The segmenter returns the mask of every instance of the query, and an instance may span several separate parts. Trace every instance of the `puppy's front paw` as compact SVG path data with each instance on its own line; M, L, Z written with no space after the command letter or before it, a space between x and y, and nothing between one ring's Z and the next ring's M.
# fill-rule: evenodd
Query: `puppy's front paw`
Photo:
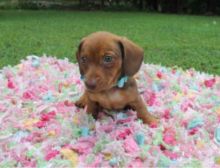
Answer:
M159 120L159 119L151 115L152 116L148 116L143 119L142 119L144 124L147 124L151 127L157 127L160 121Z
M79 100L74 103L77 107L82 108L84 108L86 105L86 101L82 98L79 99Z

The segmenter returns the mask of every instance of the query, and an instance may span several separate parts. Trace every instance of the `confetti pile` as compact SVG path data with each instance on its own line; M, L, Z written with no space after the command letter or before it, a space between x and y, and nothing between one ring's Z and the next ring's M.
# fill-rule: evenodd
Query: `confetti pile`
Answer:
M28 56L26 60L22 60L19 65L12 67L4 67L0 72L0 167L112 167L201 167L209 167L216 168L220 166L220 77L199 72L192 70L184 71L178 68L167 68L157 65L144 64L136 77L140 92L148 106L149 111L160 118L160 123L156 126L149 127L136 118L136 111L126 111L116 112L112 111L110 116L101 112L97 121L96 121L82 109L75 107L74 103L80 96L83 92L84 86L80 79L78 65L70 63L67 59L61 60L51 57L46 57Z

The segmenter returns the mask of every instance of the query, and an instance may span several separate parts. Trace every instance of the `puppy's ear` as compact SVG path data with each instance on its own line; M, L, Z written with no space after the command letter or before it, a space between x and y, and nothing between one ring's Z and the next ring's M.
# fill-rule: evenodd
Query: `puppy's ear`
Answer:
M84 40L83 38L78 46L78 48L76 52L76 58L79 63L79 58L81 50Z
M76 57L78 64L79 62L80 54L82 46L84 42L84 39L82 39L80 43L76 52ZM79 70L81 75L84 75L83 71L80 65L79 66Z
M119 45L121 49L123 63L122 64L122 70L123 75L129 76L133 76L136 72L137 73L140 67L143 60L143 56L144 54L143 49L138 46L129 40L125 38L121 38L119 41Z

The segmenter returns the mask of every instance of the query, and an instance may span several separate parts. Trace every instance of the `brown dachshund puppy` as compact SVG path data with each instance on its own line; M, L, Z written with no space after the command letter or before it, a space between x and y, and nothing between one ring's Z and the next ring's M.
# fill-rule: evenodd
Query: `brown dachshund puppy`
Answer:
M126 108L124 107L129 107L137 111L137 117L143 120L144 123L151 124L157 122L157 119L148 112L146 106L143 101L137 89L137 85L133 75L138 72L139 69L143 60L143 50L135 44L127 39L118 36L107 32L96 32L84 38L79 45L78 50L76 54L77 60L79 64L80 73L84 81L86 88L85 92L82 96L75 104L80 107L87 106L87 112L93 115L94 118L97 118L98 112L100 110L103 108L109 110L118 110Z

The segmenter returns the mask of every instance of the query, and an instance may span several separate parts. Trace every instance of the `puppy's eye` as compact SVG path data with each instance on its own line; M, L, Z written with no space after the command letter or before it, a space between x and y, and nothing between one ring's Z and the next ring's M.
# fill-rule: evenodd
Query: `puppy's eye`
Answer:
M108 56L105 56L103 61L105 62L103 63L111 63L113 59L112 58L111 56L107 55Z
M80 57L80 63L85 64L87 62L87 58L85 56L81 56L83 57Z

